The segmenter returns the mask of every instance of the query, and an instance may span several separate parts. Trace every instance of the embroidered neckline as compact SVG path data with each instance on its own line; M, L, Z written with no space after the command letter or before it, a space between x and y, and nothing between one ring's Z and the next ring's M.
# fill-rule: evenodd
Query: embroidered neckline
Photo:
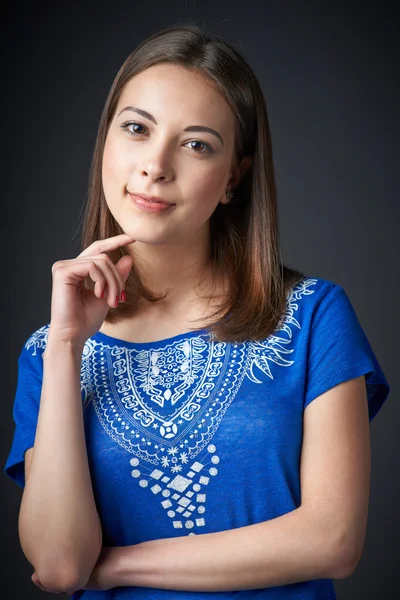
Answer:
M173 342L203 335L209 335L207 328L197 330L193 330L155 341L145 342L133 342L114 337L99 331L94 334L91 339L97 342L100 342L109 347L119 347L135 349L144 348L152 348L155 346L167 345Z

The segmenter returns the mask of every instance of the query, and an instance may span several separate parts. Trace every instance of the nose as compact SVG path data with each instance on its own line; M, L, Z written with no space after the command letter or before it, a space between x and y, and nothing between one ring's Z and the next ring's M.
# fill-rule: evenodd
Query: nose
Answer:
M150 178L153 181L162 181L172 179L172 167L170 157L171 151L165 146L157 150L154 145L143 158L140 168L141 176Z
M144 177L146 177L155 182L160 181L164 181L166 178L166 174L165 176L164 172L159 169L155 169L152 167L147 167L146 169L142 169L141 174Z

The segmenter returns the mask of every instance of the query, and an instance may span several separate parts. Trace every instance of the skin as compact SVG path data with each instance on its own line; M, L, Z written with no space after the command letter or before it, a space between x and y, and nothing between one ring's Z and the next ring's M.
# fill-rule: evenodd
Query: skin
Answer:
M104 194L110 211L123 230L136 241L129 248L141 277L146 284L157 293L169 290L171 295L154 310L164 310L165 306L182 307L194 299L198 270L205 262L210 249L209 220L219 202L227 204L226 189L233 190L252 161L246 157L239 166L235 164L234 151L235 115L227 102L208 80L192 70L176 65L163 63L153 66L133 77L125 86L109 128L103 155L102 174ZM138 210L127 191L159 196L176 203L175 208L167 214L151 214ZM223 144L210 132L184 132L189 125L202 125L213 128L222 136ZM133 111L119 112L127 106L139 107L155 117L157 124ZM141 125L129 125L125 130L120 127L127 122L135 122ZM211 146L213 153L207 153L207 144ZM128 132L140 134L135 137Z

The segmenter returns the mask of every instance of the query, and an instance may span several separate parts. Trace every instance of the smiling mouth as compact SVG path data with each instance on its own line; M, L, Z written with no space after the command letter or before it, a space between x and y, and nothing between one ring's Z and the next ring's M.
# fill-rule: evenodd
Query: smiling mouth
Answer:
M147 202L157 204L161 204L169 206L174 205L174 203L169 202L169 201L157 196L150 196L146 194L136 193L132 193L128 192L130 196L138 197L141 198Z
M153 213L162 212L168 212L177 205L173 204L162 202L153 201L134 194L129 194L130 197L135 204L139 209L144 211Z
M162 204L168 206L170 206L170 204L166 202L157 201L148 199L144 199L145 201L150 203L153 204Z

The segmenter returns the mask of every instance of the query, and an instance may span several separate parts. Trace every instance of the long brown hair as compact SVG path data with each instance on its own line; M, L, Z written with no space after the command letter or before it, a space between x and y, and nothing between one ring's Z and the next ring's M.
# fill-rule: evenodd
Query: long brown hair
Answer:
M219 203L210 219L211 244L209 262L205 265L216 279L223 274L228 278L230 289L214 313L198 329L207 327L211 335L220 341L235 342L264 339L275 330L285 309L288 289L305 276L301 272L283 265L280 259L276 189L269 122L263 93L253 71L236 49L222 39L193 24L176 24L168 27L146 39L125 59L113 82L101 116L90 172L88 196L83 222L82 250L97 240L124 233L108 209L102 186L102 159L107 133L125 84L138 73L157 63L173 63L199 72L218 90L230 105L237 119L235 146L237 165L245 155L252 157L252 163L234 191L234 198L227 204ZM110 323L116 323L134 314L140 301L157 302L166 296L157 296L145 287L133 265L125 285L127 300L116 308L110 308L105 320ZM115 264L127 251L124 247L107 253ZM89 279L84 284L93 290L94 284Z

